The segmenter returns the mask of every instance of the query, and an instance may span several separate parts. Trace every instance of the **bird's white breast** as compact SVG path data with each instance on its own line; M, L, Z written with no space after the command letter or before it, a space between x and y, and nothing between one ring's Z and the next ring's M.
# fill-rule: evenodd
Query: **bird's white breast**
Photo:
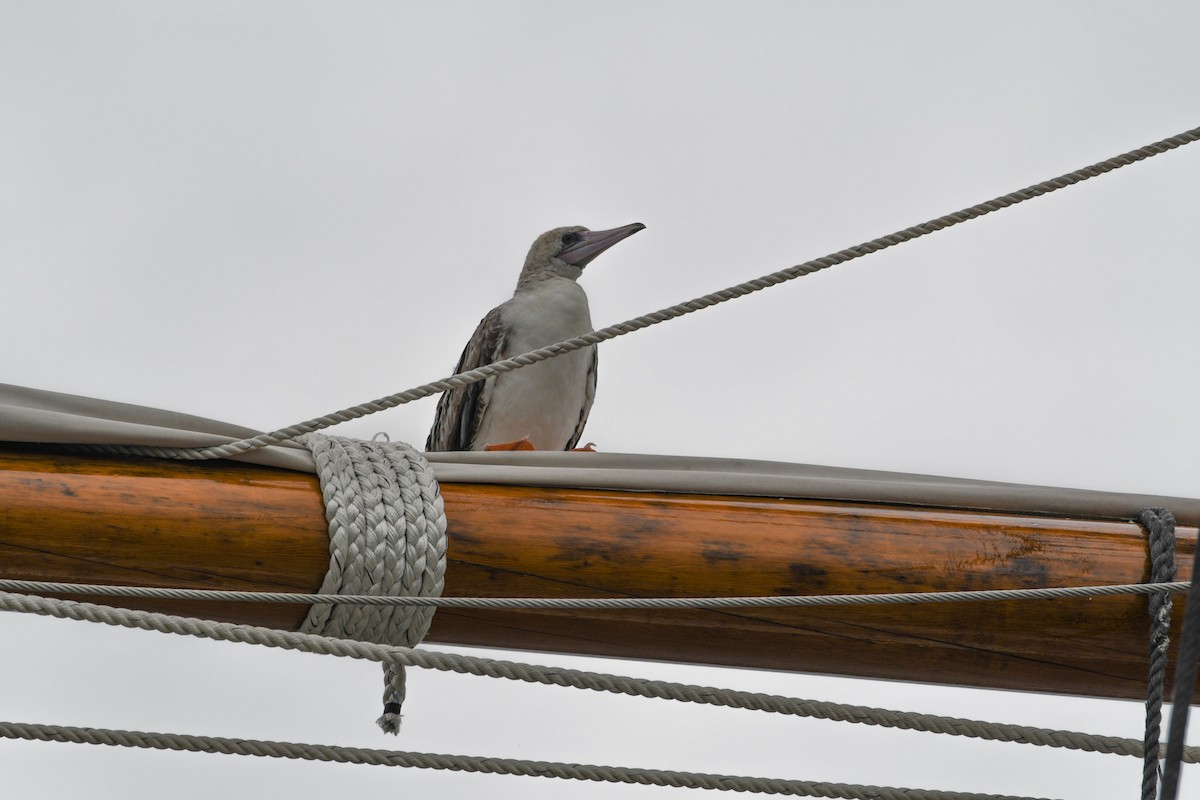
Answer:
M595 349L590 347L497 376L491 391L487 411L475 439L475 446L508 442L528 435L538 449L559 450L564 448L578 425L588 389L587 377ZM541 281L520 291L501 308L501 317L506 333L503 357L507 358L592 331L589 307L584 289L565 277Z

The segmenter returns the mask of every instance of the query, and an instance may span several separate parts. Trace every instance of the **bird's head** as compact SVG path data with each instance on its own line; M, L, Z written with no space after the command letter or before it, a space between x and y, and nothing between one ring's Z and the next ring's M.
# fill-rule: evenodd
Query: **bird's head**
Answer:
M544 233L535 240L527 256L519 283L523 284L549 277L564 277L574 280L580 277L584 268L597 256L618 242L645 228L640 222L604 231L591 231L581 226L562 227Z

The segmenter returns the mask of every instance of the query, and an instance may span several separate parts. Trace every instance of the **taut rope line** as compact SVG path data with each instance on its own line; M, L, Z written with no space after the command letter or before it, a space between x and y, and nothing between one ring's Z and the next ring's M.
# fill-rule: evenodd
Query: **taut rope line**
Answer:
M690 772L504 758L441 754L221 737L32 724L0 721L0 738L81 743L151 749L308 760L313 761L446 770L479 773L716 790L777 795L834 798L850 800L1039 800L1035 798L967 792L917 789Z
M507 372L605 341L780 284L929 234L1089 179L1169 151L1200 139L1199 127L1008 194L798 265L577 337L420 386L272 432L218 446L195 448L103 445L95 448L108 452L191 460L206 460L233 456L395 407L454 388L478 382L500 373Z
M383 595L325 594L108 585L0 579L0 591L232 602L302 603L307 604L468 608L477 609L658 609L779 608L1027 600L1036 600L1126 595L1151 595L1187 592L1190 583L1182 581L1155 583L933 592L866 594L697 597L617 597L595 598L395 596Z
M122 627L235 642L443 671L633 696L904 729L951 735L1142 758L1146 748L1141 740L861 706L592 672L386 645L92 604L0 592L0 610L23 612L63 619L81 620ZM1181 748L1181 759L1190 763L1200 762L1200 747Z

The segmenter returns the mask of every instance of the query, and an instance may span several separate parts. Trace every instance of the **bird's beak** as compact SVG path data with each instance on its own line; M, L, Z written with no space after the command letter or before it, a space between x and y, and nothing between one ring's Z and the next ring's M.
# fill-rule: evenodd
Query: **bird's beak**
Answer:
M580 231L580 241L564 250L558 256L561 260L571 265L583 268L596 257L615 244L639 231L647 227L639 222L604 231Z

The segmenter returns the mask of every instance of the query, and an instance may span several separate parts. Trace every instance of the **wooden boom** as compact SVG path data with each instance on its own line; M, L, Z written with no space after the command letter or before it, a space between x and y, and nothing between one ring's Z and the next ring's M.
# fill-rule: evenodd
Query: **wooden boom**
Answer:
M446 596L597 597L766 595L905 592L1130 583L1148 580L1145 534L1135 523L820 501L442 483L449 526ZM486 611L438 609L427 641L1136 699L1145 694L1148 619L1144 595L1064 600L709 611ZM147 459L81 456L13 444L0 449L0 578L200 588L315 592L328 566L327 532L317 479L311 475L229 462L181 463ZM303 605L134 600L75 597L83 600L295 630L307 612ZM1189 580L1197 528L1179 528L1179 580ZM1177 603L1172 637L1177 642L1183 603Z

